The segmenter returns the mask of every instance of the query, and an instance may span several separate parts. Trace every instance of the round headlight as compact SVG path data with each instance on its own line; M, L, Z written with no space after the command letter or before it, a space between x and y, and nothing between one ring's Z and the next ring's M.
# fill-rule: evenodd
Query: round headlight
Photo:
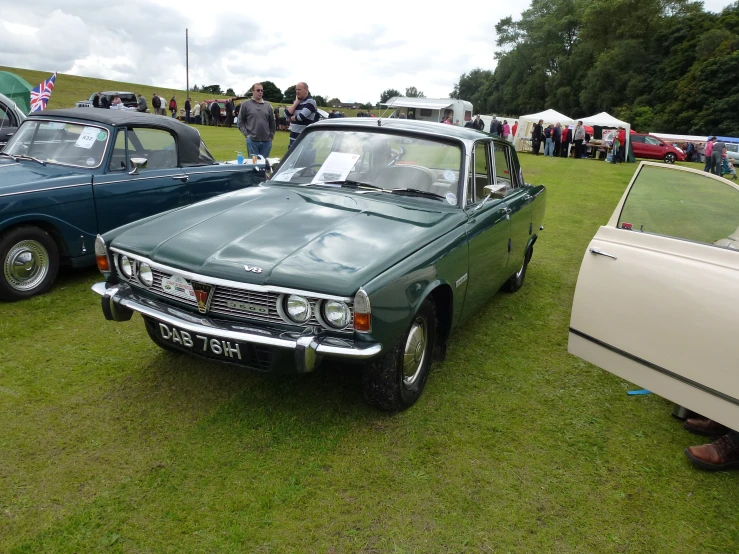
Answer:
M349 323L351 316L349 308L345 303L338 301L330 300L323 303L323 317L326 323L335 328L339 329L344 327Z
M131 262L127 256L123 255L119 261L119 266L123 275L127 278L131 278L133 270L132 271L132 266Z
M139 279L141 283L148 287L151 287L153 283L153 273L150 266L145 262L140 264L138 272Z
M290 319L297 323L306 323L310 317L311 313L310 304L307 299L296 295L291 295L287 298L286 305L286 313Z

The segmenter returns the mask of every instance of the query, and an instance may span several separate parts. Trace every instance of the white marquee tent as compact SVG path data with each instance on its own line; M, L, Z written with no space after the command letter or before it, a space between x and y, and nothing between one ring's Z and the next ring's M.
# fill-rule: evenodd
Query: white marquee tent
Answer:
M552 109L548 109L543 112L521 116L518 121L518 126L513 144L517 151L521 149L522 139L527 139L531 137L533 127L539 120L543 120L544 127L550 124L561 123L563 127L573 123L572 119Z
M630 141L630 133L631 127L629 123L617 119L606 112L601 112L601 113L588 117L580 118L584 125L597 126L616 129L620 126L625 128L626 132L626 143L625 147L627 153Z

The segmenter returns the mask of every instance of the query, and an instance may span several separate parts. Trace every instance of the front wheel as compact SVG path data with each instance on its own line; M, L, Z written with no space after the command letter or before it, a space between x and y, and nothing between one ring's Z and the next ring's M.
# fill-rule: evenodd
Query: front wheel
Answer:
M673 153L666 153L664 157L664 162L670 164L671 164L675 163L676 159L676 155Z
M431 299L427 298L414 316L408 329L401 339L388 352L366 365L363 372L363 382L365 397L369 403L383 410L394 412L403 410L414 404L421 396L431 367L433 350L436 340L436 323L435 305Z
M50 235L40 228L31 226L24 226L15 228L0 236L0 259L2 263L2 273L0 273L0 299L7 301L17 301L47 292L51 287L57 275L59 264L57 247Z

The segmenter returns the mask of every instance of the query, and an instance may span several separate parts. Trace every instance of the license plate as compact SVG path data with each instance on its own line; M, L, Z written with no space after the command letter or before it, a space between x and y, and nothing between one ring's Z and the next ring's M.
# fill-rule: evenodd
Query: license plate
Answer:
M198 354L221 359L225 361L236 362L248 362L247 358L248 354L246 345L235 341L206 336L177 328L168 324L157 322L159 335L163 340L168 342L175 346Z

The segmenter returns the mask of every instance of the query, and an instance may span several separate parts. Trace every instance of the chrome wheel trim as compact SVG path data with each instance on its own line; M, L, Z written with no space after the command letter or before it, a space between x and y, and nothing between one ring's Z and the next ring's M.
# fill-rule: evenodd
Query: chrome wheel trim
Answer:
M3 266L5 280L12 289L22 292L33 290L46 278L50 267L49 255L46 249L40 242L33 240L24 240L12 246L5 258Z
M524 272L525 264L526 266L526 261L524 258L524 263L523 261L522 265L515 275L516 280L520 280L522 277Z
M403 382L406 387L414 385L420 375L426 356L426 347L428 339L428 331L426 322L423 318L417 317L413 323L409 332L404 349L403 360Z

